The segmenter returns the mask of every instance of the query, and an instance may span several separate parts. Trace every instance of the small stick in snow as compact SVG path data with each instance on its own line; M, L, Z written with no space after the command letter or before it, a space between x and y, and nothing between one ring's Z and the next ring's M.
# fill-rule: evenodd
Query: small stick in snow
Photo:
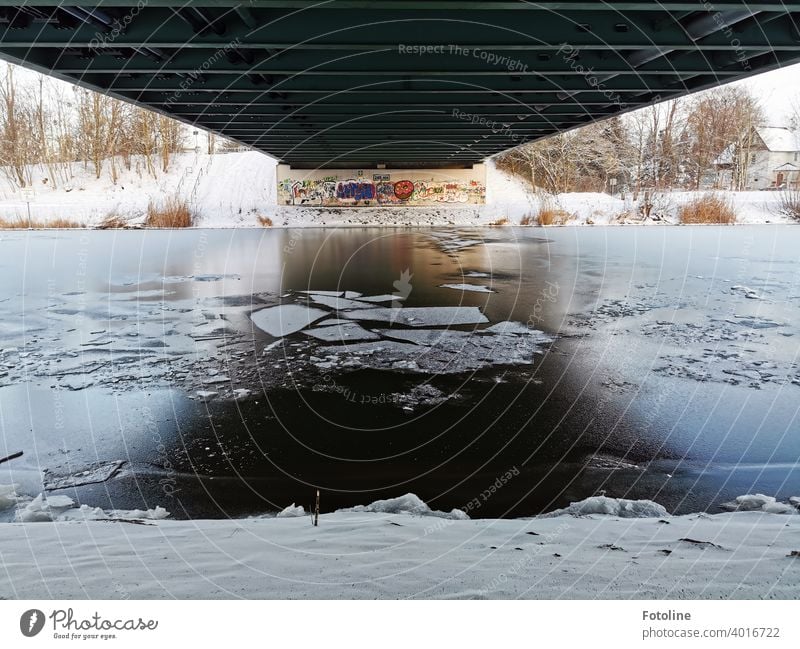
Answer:
M10 460L12 460L22 456L24 451L20 451L3 458L0 458L0 464L1 464Z
M320 494L319 490L316 490L316 502L314 512L314 526L318 526L319 513L320 507Z

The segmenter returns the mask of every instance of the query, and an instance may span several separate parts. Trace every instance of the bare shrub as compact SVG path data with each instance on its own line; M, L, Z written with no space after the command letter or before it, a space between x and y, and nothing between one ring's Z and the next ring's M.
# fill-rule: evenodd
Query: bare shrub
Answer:
M127 220L115 212L112 211L106 215L102 221L97 225L97 229L119 229L126 228L128 224Z
M794 189L796 190L788 190L781 192L780 198L777 209L778 213L789 217L796 221L800 221L800 190Z
M270 217L259 215L257 217L258 222L264 227L273 227L273 222Z
M157 205L152 201L149 202L145 222L145 227L166 228L184 228L193 226L193 216L187 202L175 197L168 197L162 205Z
M80 228L85 227L80 223L63 218L56 218L48 220L38 219L33 219L29 222L27 218L20 218L8 219L0 217L0 229L25 229L29 228L36 229L65 229Z
M489 224L491 226L504 226L509 224L509 219L505 217L500 218L494 221Z
M713 193L708 193L693 200L681 206L679 210L679 219L681 224L735 224L736 218L732 204L728 199Z
M536 225L537 222L535 217L529 214L523 217L520 222L521 227L522 226L527 226Z

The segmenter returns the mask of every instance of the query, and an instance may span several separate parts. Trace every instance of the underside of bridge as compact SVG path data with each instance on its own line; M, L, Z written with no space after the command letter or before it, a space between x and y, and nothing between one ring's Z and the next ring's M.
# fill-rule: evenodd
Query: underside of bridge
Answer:
M148 107L263 151L296 168L427 167L467 167L505 149L628 110L800 61L800 2L512 2L504 0L313 0L68 0L58 6L51 0L0 1L0 57Z

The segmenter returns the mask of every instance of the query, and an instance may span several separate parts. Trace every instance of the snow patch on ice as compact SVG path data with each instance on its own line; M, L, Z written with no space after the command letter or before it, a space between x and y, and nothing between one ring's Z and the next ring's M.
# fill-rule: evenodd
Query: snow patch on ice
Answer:
M418 516L428 516L456 520L468 520L469 516L463 511L459 509L454 509L448 512L433 510L415 494L409 493L399 497L383 500L378 500L368 505L361 505L336 511L340 512L406 514Z

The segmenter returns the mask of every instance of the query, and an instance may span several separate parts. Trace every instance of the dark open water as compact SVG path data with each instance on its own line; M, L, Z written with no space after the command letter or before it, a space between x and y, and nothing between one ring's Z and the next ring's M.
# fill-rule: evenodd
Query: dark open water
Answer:
M79 485L53 491L104 509L164 506L176 517L233 517L275 511L293 502L307 506L319 486L324 511L413 492L440 510L466 506L473 517L524 516L550 510L593 494L657 500L674 513L710 510L740 494L758 492L783 498L800 494L800 358L800 227L759 226L447 230L397 229L2 233L0 246L0 457L22 450L24 457L0 465L0 482L33 494L61 479ZM404 307L477 306L490 322L515 321L552 335L553 342L522 349L524 364L506 364L509 338L492 338L492 352L475 361L466 348L444 358L446 368L466 361L464 372L435 372L367 361L348 365L349 351L326 359L315 340L300 332L279 339L253 327L249 312L278 304L305 303L302 290L343 290L375 295L404 292ZM480 284L495 292L481 293L441 288L440 284ZM120 467L111 479L90 484L93 470L102 474L113 461ZM459 325L451 330L473 332L476 325ZM388 323L361 322L369 330Z

